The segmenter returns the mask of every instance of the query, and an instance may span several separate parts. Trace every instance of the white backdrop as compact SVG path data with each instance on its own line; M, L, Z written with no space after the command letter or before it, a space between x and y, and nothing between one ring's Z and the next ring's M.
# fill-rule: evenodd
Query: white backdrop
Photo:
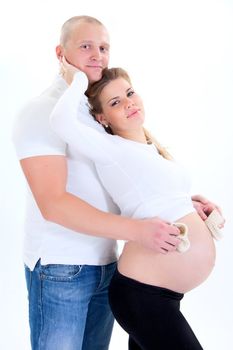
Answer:
M174 156L186 165L193 177L193 193L201 193L221 205L227 220L224 232L225 238L217 244L217 258L215 270L204 284L187 294L182 305L183 312L206 350L233 349L232 333L233 329L233 288L232 267L233 222L232 218L233 200L233 146L231 125L233 88L233 0L177 0L131 1L119 0L115 2L90 0L89 1L29 0L14 1L8 0L6 5L1 2L0 15L0 37L1 53L0 60L1 106L0 150L1 160L0 212L1 224L0 263L1 274L0 285L0 348L6 350L29 350L29 333L28 329L26 291L21 253L23 230L24 200L24 181L11 142L11 129L15 114L26 101L39 93L50 84L58 68L54 48L58 41L60 27L65 20L74 15L88 14L99 18L108 28L112 39L111 66L122 66L128 70L133 79L134 85L144 99L147 113L147 125L161 142L167 146ZM117 324L114 329L110 350L127 349L127 337Z

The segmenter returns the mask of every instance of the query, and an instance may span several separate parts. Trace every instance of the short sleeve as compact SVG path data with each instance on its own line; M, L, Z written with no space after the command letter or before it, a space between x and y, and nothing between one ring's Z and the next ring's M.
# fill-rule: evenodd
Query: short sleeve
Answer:
M41 96L34 99L21 110L16 117L13 127L12 140L16 150L17 157L20 159L36 156L49 155L66 155L66 144L52 129L49 121L49 117L52 110L58 99L45 96Z

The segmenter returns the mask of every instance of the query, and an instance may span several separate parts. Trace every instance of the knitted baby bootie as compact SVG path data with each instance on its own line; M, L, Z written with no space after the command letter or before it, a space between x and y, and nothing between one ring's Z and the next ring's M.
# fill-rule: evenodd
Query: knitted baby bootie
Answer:
M181 253L183 253L187 251L190 247L190 242L188 238L188 229L187 225L183 223L176 222L171 224L175 226L180 230L180 235L178 237L181 241L178 245L176 250Z

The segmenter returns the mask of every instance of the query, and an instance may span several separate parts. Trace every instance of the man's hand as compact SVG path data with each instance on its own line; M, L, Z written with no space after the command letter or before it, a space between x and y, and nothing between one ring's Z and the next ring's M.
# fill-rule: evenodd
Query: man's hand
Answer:
M166 253L175 251L177 247L180 242L179 236L180 232L178 228L158 218L151 219L140 220L141 226L142 224L141 230L142 228L141 234L134 240L146 248L151 249L158 253L166 254Z
M194 207L201 218L205 221L211 212L215 209L217 209L222 216L222 213L220 207L215 204L204 197L200 195L194 195L196 196L192 196L192 199ZM222 228L224 227L225 219L224 222L221 226L220 228Z
M66 61L65 57L63 56L60 60L60 73L61 75L67 83L69 86L72 83L75 73L79 72L80 70L74 66L70 64Z

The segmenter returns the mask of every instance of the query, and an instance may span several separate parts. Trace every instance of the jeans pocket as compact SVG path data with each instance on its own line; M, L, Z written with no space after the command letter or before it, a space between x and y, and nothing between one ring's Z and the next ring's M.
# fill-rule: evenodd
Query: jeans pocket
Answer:
M55 281L60 282L58 281L65 282L70 282L78 278L81 272L84 265L73 265L53 264L49 264L47 265L41 265L41 271L40 276L41 274L41 279L46 280Z

